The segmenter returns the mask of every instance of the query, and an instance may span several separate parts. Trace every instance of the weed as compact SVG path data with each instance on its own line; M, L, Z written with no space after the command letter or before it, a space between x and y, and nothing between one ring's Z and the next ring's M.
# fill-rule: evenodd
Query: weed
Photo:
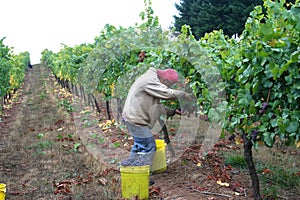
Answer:
M247 164L245 160L243 155L242 154L230 153L225 153L223 154L224 158L224 164L229 165L229 164L233 167L238 167L242 169L245 169L247 166Z
M91 133L90 136L92 139L97 139L99 144L104 144L105 142L105 138L102 136L100 136L96 133Z
M81 143L75 143L73 147L73 151L76 152L78 151L78 149L81 145Z
M84 116L82 117L81 118L82 123L83 122L88 120L90 118L88 116Z
M120 147L120 142L116 141L118 142L113 143L114 148Z
M98 141L100 144L104 144L105 143L105 139L102 135L98 140Z
M47 93L43 91L39 94L39 98L42 100L43 100L47 98Z
M32 92L34 91L30 90L26 92L25 95L29 95L28 96L34 93Z
M98 121L85 121L83 125L84 128L90 127L91 126L99 124L98 123Z
M35 156L42 156L46 155L46 153L42 151L37 151L32 154Z
M62 107L66 108L68 112L74 112L75 110L75 109L70 102L66 99L62 99L59 103L59 106Z
M279 186L284 189L294 188L300 185L300 180L295 169L289 169L287 168L283 169L283 168L266 163L258 163L257 166L257 170L258 174L261 174L261 180L266 183L271 183ZM267 170L268 168L269 172L270 173L265 173L266 168Z
M181 161L182 165L187 165L188 163L188 161L184 159L184 160Z
M90 137L94 139L98 137L98 134L96 133L92 133L91 132Z
M38 143L27 148L30 149L42 150L51 148L53 144L54 143L48 140L43 140L45 141L41 141Z
M63 135L59 133L58 135L57 133L57 138L58 140L63 139Z
M274 186L270 185L272 186L264 187L262 189L262 193L265 200L270 200L268 199L272 200L277 199L278 193L278 189Z
M262 183L263 193L264 196L269 197L276 198L279 192L283 190L287 191L299 188L300 184L300 180L297 174L297 170L292 168L286 168L268 163L263 163L259 162L261 163L257 163L257 172L259 175L260 179Z

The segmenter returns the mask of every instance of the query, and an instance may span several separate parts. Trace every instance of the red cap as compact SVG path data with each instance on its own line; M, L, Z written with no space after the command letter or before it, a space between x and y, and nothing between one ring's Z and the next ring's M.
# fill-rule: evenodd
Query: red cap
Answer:
M162 70L158 69L157 72L158 76L169 81L172 84L174 84L178 82L179 81L178 76L178 74L176 70L172 69L168 69Z

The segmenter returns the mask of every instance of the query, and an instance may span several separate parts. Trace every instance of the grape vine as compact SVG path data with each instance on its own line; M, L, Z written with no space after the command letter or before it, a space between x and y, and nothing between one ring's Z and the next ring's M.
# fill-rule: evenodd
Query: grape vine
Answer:
M8 103L13 93L21 86L24 81L25 75L25 71L28 66L28 64L30 60L30 56L28 52L23 52L17 55L12 51L13 48L5 45L4 43L5 37L1 39L0 40L0 80L1 84L0 89L0 97L1 101L0 106L0 114L3 108L3 104Z

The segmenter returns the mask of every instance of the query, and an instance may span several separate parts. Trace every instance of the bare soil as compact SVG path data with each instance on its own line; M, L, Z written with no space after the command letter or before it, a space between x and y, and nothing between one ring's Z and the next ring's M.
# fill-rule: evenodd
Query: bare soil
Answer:
M123 127L107 120L104 103L99 102L103 111L100 113L84 103L81 98L69 94L58 85L50 70L42 65L36 65L26 71L26 79L23 86L18 91L11 104L4 109L0 124L0 182L7 184L6 200L50 200L54 199L91 200L122 199L121 178L119 167L120 160L129 154L130 147L132 140ZM149 186L149 199L180 200L206 199L210 200L237 199L245 200L250 199L252 194L250 177L246 170L236 169L224 164L219 151L231 151L240 152L242 147L223 140L218 141L205 158L199 156L199 150L201 146L201 139L196 139L193 143L184 149L184 153L174 161L169 163L165 171L151 175L150 179L155 181L155 185ZM290 200L298 198L299 193L288 196Z

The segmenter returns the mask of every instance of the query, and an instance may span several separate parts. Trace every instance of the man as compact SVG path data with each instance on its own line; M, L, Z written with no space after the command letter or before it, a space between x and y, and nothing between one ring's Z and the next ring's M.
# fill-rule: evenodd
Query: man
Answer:
M129 159L133 161L137 160L141 160L150 165L151 167L156 149L155 139L151 131L156 121L162 113L169 115L181 114L178 110L173 110L163 107L160 103L161 99L167 100L185 98L190 98L188 94L182 91L171 89L171 86L178 82L178 73L172 69L168 69L162 70L151 67L134 82L129 91L123 110L122 116L125 123L134 140Z

